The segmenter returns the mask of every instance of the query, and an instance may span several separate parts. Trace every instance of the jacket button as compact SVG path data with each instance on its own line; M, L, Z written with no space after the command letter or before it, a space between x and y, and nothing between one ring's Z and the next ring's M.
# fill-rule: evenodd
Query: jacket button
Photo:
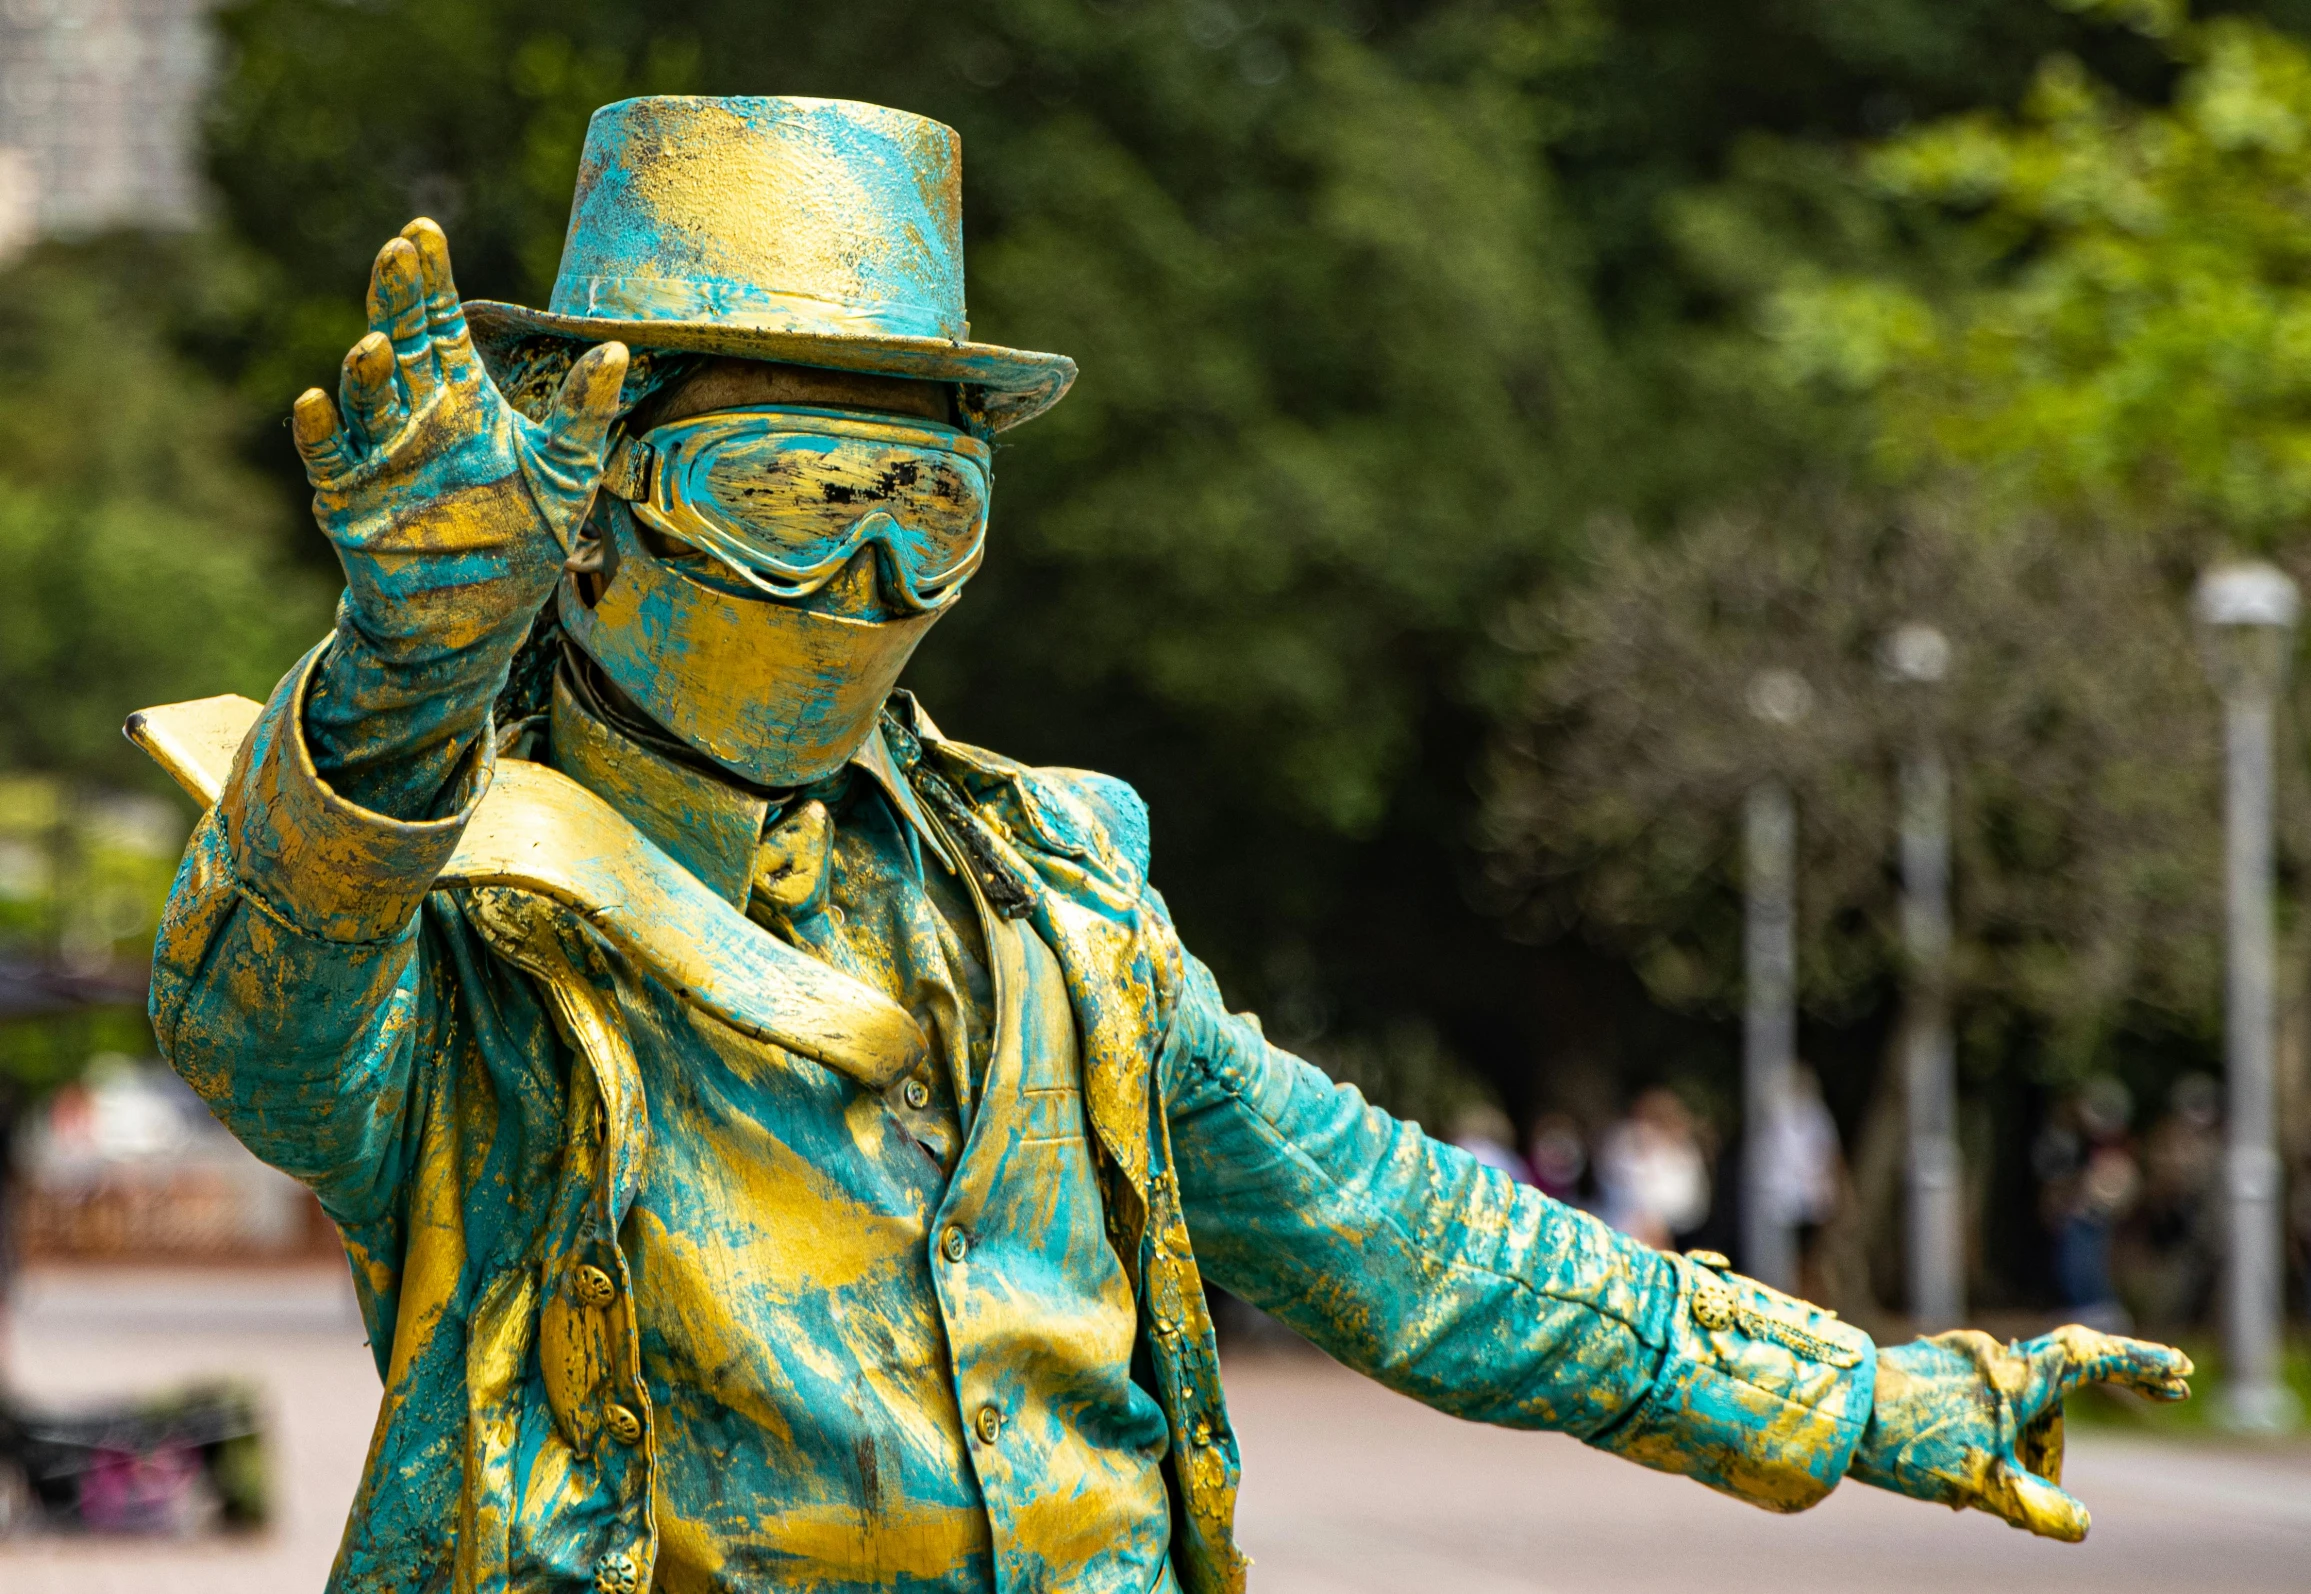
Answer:
M941 1238L941 1253L949 1263L962 1263L968 1251L968 1240L963 1230L958 1226L949 1226Z
M592 1265L582 1265L574 1271L573 1282L577 1299L586 1306L599 1308L607 1306L615 1299L616 1285L607 1271Z
M622 1404L610 1404L605 1414L606 1424L612 1436L621 1444L632 1445L638 1442L642 1434L642 1425L636 1413Z
M911 1078L904 1083L902 1094L906 1104L910 1109L921 1111L930 1104L931 1095L928 1085L920 1079Z
M984 1405L979 1411L975 1420L975 1429L979 1438L984 1444L993 1445L998 1441L1003 1424L1002 1413L994 1405Z
M1712 1331L1722 1331L1732 1326L1737 1316L1735 1301L1731 1292L1714 1285L1704 1285L1695 1290L1691 1304L1692 1315L1703 1328Z
M638 1587L638 1573L635 1560L623 1551L612 1551L601 1556L594 1565L594 1585L599 1594L636 1594Z

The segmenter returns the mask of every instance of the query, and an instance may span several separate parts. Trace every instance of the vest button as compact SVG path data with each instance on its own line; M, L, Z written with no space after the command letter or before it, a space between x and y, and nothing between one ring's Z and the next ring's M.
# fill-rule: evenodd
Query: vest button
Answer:
M960 1264L964 1259L968 1251L968 1240L963 1230L958 1226L951 1226L946 1229L941 1242L941 1253L948 1262Z
M924 1109L930 1104L931 1094L929 1088L921 1079L910 1079L905 1082L902 1093L906 1105L911 1109L919 1111Z
M993 1405L981 1406L975 1420L975 1429L978 1437L985 1444L992 1446L998 1441L1003 1424L1002 1413Z
M635 1560L623 1551L612 1551L601 1556L594 1565L594 1585L599 1594L636 1594L638 1587L638 1573Z
M632 1445L638 1442L642 1434L642 1426L637 1414L623 1404L610 1404L605 1414L606 1424L612 1436L621 1444Z
M592 1265L582 1265L574 1271L573 1281L576 1297L584 1305L598 1308L608 1306L616 1296L616 1284L605 1270Z

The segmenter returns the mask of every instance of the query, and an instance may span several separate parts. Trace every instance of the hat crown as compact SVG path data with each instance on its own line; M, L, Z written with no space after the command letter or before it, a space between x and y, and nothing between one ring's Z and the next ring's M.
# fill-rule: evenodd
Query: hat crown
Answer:
M856 102L786 97L647 97L605 105L590 121L565 245L549 308L560 315L618 321L715 322L725 326L833 337L967 338L962 255L959 137L944 124L900 110Z

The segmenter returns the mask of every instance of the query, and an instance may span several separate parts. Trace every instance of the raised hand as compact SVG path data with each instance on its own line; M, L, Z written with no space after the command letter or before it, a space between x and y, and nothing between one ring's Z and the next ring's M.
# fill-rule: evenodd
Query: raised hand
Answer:
M1880 1351L1872 1416L1849 1475L1864 1482L1954 1507L1981 1509L2035 1534L2073 1542L2085 1538L2091 1519L2084 1505L2060 1488L2063 1398L2076 1388L2097 1382L2117 1383L2164 1401L2188 1398L2192 1362L2176 1349L2071 1325L2032 1341L2003 1344L1972 1329L1922 1339Z
M371 329L345 357L337 406L317 387L296 400L291 429L313 486L316 519L337 549L347 577L349 615L371 645L390 657L455 651L534 613L543 603L595 492L629 357L622 343L598 344L575 363L543 423L519 415L501 396L472 348L441 228L420 218L379 251L367 295Z

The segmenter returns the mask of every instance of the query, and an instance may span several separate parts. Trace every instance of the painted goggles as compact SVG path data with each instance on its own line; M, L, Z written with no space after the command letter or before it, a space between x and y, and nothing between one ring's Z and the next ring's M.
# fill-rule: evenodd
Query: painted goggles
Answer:
M982 441L947 426L791 407L723 410L661 426L618 444L605 473L604 487L630 502L637 519L661 534L708 553L771 598L798 599L819 591L868 546L876 546L889 589L917 612L943 609L981 562L991 493L989 448Z

